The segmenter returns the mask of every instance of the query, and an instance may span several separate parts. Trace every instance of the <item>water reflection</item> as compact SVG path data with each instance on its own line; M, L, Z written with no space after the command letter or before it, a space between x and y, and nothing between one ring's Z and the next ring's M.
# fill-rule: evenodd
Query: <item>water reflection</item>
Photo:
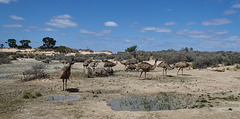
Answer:
M80 99L80 97L78 96L49 96L47 99L47 101L56 102L68 102Z
M189 94L185 94L167 93L161 93L160 95L154 96L148 97L150 96L142 96L127 98L123 98L110 100L108 101L111 106L113 110L118 111L149 111L168 110L172 110L181 109L189 107L195 102L196 98L196 97Z

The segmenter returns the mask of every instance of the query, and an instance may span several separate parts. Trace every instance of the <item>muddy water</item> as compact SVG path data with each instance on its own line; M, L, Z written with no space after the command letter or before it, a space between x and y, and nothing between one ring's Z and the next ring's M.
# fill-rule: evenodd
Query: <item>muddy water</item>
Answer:
M185 94L169 93L162 93L155 96L140 96L136 97L124 98L110 100L108 101L111 106L112 109L116 111L149 111L168 110L172 110L188 108L194 104L197 98L198 97L189 94Z
M52 102L68 102L76 100L79 100L81 98L78 96L50 96L45 100Z
M6 74L0 74L0 80L5 80L10 79L8 77L10 76L17 75L17 73L8 73Z

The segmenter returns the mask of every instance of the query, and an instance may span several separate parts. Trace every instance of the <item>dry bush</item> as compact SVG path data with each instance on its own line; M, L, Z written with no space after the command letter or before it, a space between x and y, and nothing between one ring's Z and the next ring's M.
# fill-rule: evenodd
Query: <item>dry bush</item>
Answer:
M11 63L10 58L6 55L8 54L2 53L0 53L0 65L3 64Z
M36 79L47 78L50 76L46 73L45 74L44 68L45 70L45 65L41 64L36 64L38 65L31 66L33 67L29 70L24 71L23 73L24 79L21 80L24 81L28 81Z

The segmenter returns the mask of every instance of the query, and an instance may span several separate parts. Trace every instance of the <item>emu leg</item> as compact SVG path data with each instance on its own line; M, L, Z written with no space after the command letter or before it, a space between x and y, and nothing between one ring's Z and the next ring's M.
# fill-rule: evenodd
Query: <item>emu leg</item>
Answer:
M163 77L164 75L164 67L163 69Z
M166 75L167 77L167 67L165 70Z
M146 71L145 73L145 81L146 79Z
M65 90L67 90L67 78L65 81Z
M61 91L64 91L64 79L62 79L63 85L63 90Z
M183 74L183 67L182 69L182 76Z
M141 76L143 72L143 70L140 75L139 79L140 81Z
M179 72L181 68L180 67L177 73L177 76Z

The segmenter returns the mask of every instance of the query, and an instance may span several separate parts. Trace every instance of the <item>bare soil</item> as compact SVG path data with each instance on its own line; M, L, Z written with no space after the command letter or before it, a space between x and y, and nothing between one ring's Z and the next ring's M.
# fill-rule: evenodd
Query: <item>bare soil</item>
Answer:
M124 66L119 63L116 67L112 68L115 70L114 76L106 77L86 78L84 74L82 63L75 63L72 68L72 74L68 83L68 88L80 91L74 92L62 91L62 81L59 73L63 65L57 61L54 61L48 65L46 71L50 74L50 78L46 79L37 79L32 81L24 82L20 81L22 77L21 73L26 70L31 68L31 65L43 63L32 59L25 59L16 61L11 64L5 64L0 66L0 74L15 74L0 79L0 118L11 118L15 119L40 118L56 118L67 119L71 118L98 119L105 118L114 119L181 119L234 119L238 119L240 116L240 70L235 69L235 66L201 69L203 70L184 68L184 75L177 75L177 69L171 70L168 71L168 76L162 76L162 69L158 68L146 74L149 80L139 80L140 72L136 71L123 72ZM114 111L108 102L109 100L127 97L146 96L155 96L162 92L180 94L190 94L199 97L199 100L194 107L190 107L182 109L172 110L146 111ZM79 98L69 101L50 101L48 98L52 96L74 96ZM41 93L42 96L26 99L22 97L28 92L32 94ZM102 63L97 67L103 67ZM221 73L217 71L221 69ZM153 61L149 62L153 64Z

